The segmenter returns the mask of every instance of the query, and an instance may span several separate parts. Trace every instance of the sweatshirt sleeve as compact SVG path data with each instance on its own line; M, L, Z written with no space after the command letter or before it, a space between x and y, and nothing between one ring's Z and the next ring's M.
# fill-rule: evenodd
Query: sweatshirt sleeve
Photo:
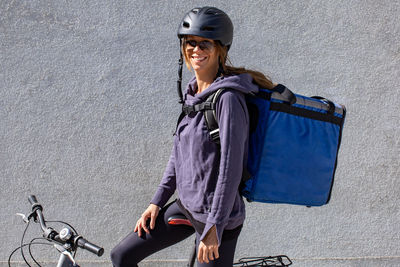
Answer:
M238 193L238 188L242 178L244 151L248 134L248 115L244 96L240 93L227 90L221 93L216 109L216 113L219 125L220 133L221 157L220 159L219 174L213 200L211 211L208 216L205 228L200 239L203 240L210 228L215 225L217 230L218 244L220 245L223 231L228 222L234 203Z
M175 163L175 159L174 155L175 145L174 145L166 168L162 179L155 194L152 199L150 203L154 204L160 207L163 207L174 193L176 189L176 184Z

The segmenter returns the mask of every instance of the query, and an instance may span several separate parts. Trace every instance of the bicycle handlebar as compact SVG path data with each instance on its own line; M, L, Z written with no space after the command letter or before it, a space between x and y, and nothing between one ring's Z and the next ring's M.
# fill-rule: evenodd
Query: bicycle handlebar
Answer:
M47 226L42 212L43 208L41 204L37 201L36 195L29 195L28 199L32 206L32 216L36 215L38 219L40 225L44 233L43 233L46 238L56 242L64 244L71 240L73 246L77 246L97 255L98 257L102 256L104 252L104 248L98 246L88 241L81 236L80 235L72 236L67 241L63 240L59 237L59 233L58 233L53 229Z
M28 198L29 201L32 206L32 215L36 215L39 221L39 223L41 227L44 232L47 232L49 229L46 225L44 217L42 213L43 209L42 205L38 203L36 196L34 195L30 195Z
M102 256L104 252L104 248L98 246L88 241L82 237L81 236L77 236L80 237L75 240L77 241L75 241L78 247L85 249L95 254L100 257L101 256Z

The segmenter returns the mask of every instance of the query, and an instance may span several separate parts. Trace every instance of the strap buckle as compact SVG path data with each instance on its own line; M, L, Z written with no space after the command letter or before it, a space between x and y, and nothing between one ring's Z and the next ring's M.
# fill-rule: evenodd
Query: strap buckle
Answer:
M211 110L215 109L215 103L209 102L203 102L201 109L204 110Z
M210 132L210 136L213 142L214 142L218 144L220 143L219 128L216 129L211 131Z
M194 106L187 105L183 105L182 107L182 111L187 115L195 111L195 110Z

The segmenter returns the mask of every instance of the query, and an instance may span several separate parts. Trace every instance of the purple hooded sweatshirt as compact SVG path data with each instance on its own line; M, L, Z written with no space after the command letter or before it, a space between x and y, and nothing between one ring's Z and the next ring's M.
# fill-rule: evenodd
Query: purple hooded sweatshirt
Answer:
M234 229L243 223L245 218L245 205L238 190L242 175L243 167L247 161L249 118L243 93L258 92L258 86L252 82L252 77L248 74L237 75L217 78L208 88L199 94L194 94L197 90L197 82L195 77L190 81L185 92L185 104L190 105L198 104L206 100L207 96L221 88L230 88L235 90L226 90L221 93L216 106L216 115L220 130L220 146L212 141L202 112L186 115L179 124L176 132L172 152L161 182L151 202L159 207L163 207L176 190L182 205L191 213L192 217L206 225L200 239L203 240L210 228L215 225L217 230L218 244L220 244L223 229Z

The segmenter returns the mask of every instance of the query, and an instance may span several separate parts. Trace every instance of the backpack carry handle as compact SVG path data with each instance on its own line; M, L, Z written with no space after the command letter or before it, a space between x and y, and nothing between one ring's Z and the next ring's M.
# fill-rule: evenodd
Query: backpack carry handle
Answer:
M294 93L285 86L281 84L277 84L272 90L280 94L283 98L282 100L289 103L291 105L295 103L296 103L296 97Z
M323 97L319 96L313 96L310 98L312 98L316 99L321 100L327 104L328 105L328 109L327 113L331 115L333 115L335 112L335 104L331 101Z

